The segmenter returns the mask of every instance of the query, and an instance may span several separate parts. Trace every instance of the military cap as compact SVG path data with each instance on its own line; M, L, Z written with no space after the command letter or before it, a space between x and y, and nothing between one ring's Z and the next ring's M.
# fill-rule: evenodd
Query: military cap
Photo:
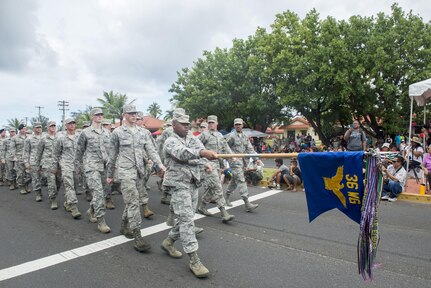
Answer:
M117 128L116 127L115 124L111 124L110 128L113 129Z
M91 111L91 115L93 116L99 114L104 114L102 109L97 107L95 109L94 107Z
M126 104L123 108L123 113L129 114L130 113L136 113L138 112L135 105L129 104L127 106Z
M47 127L54 126L56 126L56 122L54 121L50 121L47 123Z
M108 119L104 119L102 122L102 125L110 125L111 123L112 122Z
M16 131L14 127L10 127L9 130L10 131L16 132Z
M27 126L25 124L21 124L18 126L18 130L21 130Z
M207 128L208 127L208 123L204 122L203 121L200 125L200 128Z
M137 118L138 120L142 120L144 116L144 113L141 111L140 110L137 114Z
M34 128L42 128L42 124L39 122L34 122L33 127Z
M65 120L65 124L69 124L73 122L73 123L77 123L76 122L73 118L68 118Z
M165 127L163 128L171 127L172 125L172 119L170 119L166 121L163 126Z
M189 115L183 114L176 114L173 119L174 120L180 123L185 124L190 124L189 117Z
M207 119L207 121L208 123L213 122L218 122L218 119L216 115L209 115Z
M239 124L243 124L243 120L240 118L236 118L234 121L234 125Z
M88 121L84 121L83 123L83 127L89 127L90 126L90 122Z
M185 110L182 108L175 108L173 112L173 117L175 118L176 115L185 115Z

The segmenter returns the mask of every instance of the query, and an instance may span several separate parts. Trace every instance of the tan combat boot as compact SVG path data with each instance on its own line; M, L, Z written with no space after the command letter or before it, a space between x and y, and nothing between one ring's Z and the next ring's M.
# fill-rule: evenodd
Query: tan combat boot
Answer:
M28 193L25 187L26 186L20 186L20 194L24 195Z
M174 240L169 237L162 242L161 246L162 250L166 251L170 257L175 258L180 258L182 257L182 253L175 248L174 245Z
M69 205L69 211L74 219L77 219L81 217L81 213L79 211L77 207L77 204L71 204L73 205Z
M234 219L235 217L235 216L230 214L226 211L225 207L221 207L219 208L221 212L222 222L225 223L226 223Z
M143 204L142 207L142 213L144 218L148 218L154 215L154 211L153 213L148 207L148 204Z
M143 237L142 238L141 232L139 228L137 228L132 231L133 232L134 242L134 249L140 252L145 252L149 250L150 250L151 246L148 242L147 243Z
M206 202L205 204L202 200L201 202L197 209L198 213L199 213L206 216L212 216L212 215L206 208Z
M104 216L102 216L97 218L98 228L99 231L106 234L107 232L108 234L111 230L110 227L106 224Z
M128 219L127 218L122 220L120 231L120 234L124 235L125 237L129 239L133 239L134 237L132 232L129 227L128 223Z
M41 202L42 200L42 194L41 190L37 190L35 191L36 195L36 202Z
M11 190L15 190L17 188L16 185L15 181L10 181L10 184L9 189Z
M111 198L107 198L105 204L106 204L106 208L111 210L116 208L115 207L115 206Z
M94 211L91 206L86 212L88 219L89 217L89 222L94 223L98 222L97 221L97 219L94 214Z
M194 275L198 278L203 278L208 277L209 273L209 271L201 262L197 254L197 252L191 252L193 253L188 253L190 260L189 265L190 269Z
M51 210L57 210L58 208L58 206L56 198L55 197L50 199L51 203Z
M246 211L249 212L250 212L255 209L260 205L249 202L248 198L244 197L243 196L243 200L245 203Z

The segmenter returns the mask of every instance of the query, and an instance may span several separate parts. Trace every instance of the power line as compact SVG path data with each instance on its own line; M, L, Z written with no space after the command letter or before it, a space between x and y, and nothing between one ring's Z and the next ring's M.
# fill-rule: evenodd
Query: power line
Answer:
M45 108L41 106L36 106L34 107L38 109L38 122L41 122L41 117L40 119L41 115L41 109Z
M63 101L58 101L58 105L56 105L60 107L59 110L62 111L62 126L63 132L65 129L65 124L64 126L65 118L65 112L69 110L65 107L69 107L69 102L62 100Z

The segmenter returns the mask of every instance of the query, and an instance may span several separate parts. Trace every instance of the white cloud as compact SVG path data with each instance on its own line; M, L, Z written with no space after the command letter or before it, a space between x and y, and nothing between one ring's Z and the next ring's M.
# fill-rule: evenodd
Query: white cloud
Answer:
M87 105L98 105L96 98L102 97L103 91L113 91L127 94L132 99L136 98L138 108L145 111L151 102L158 102L164 110L170 109L168 89L176 79L176 72L185 67L190 67L197 58L201 57L204 50L212 50L216 47L229 47L233 38L244 38L254 33L258 26L268 28L277 14L287 10L292 10L302 17L314 7L323 18L329 15L341 20L357 14L371 16L380 11L389 12L393 1L355 1L333 0L323 1L235 0L231 1L209 0L165 0L155 1L133 0L83 0L69 1L47 0L40 1L22 0L2 0L0 4L0 84L2 88L1 102L5 108L0 115L0 126L4 125L7 119L14 118L34 117L37 113L35 106L43 106L42 114L59 121L61 113L56 105L59 100L70 101L70 111L82 110ZM411 9L429 22L431 13L425 1L400 1L405 12Z

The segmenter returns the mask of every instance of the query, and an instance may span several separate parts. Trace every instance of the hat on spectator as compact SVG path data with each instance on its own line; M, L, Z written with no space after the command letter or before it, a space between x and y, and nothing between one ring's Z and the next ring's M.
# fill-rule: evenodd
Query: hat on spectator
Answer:
M54 121L50 121L47 123L47 127L54 126L56 126L56 122Z
M410 140L413 142L415 142L421 145L421 141L418 137L414 137Z
M214 122L218 122L218 119L216 115L209 115L207 119L208 124L209 123Z
M234 121L234 125L239 124L243 124L243 120L240 118L236 118Z
M382 148L387 147L385 148L390 148L390 144L389 143L385 143L380 147Z
M65 120L65 124L76 123L76 121L72 118L68 118Z
M40 122L34 122L33 127L34 128L42 128L42 126Z
M129 114L130 113L138 113L138 112L135 105L129 104L127 106L126 104L123 108L123 113Z
M102 109L100 108L93 108L91 111L91 115L93 116L95 115L102 114L102 115L104 114Z

